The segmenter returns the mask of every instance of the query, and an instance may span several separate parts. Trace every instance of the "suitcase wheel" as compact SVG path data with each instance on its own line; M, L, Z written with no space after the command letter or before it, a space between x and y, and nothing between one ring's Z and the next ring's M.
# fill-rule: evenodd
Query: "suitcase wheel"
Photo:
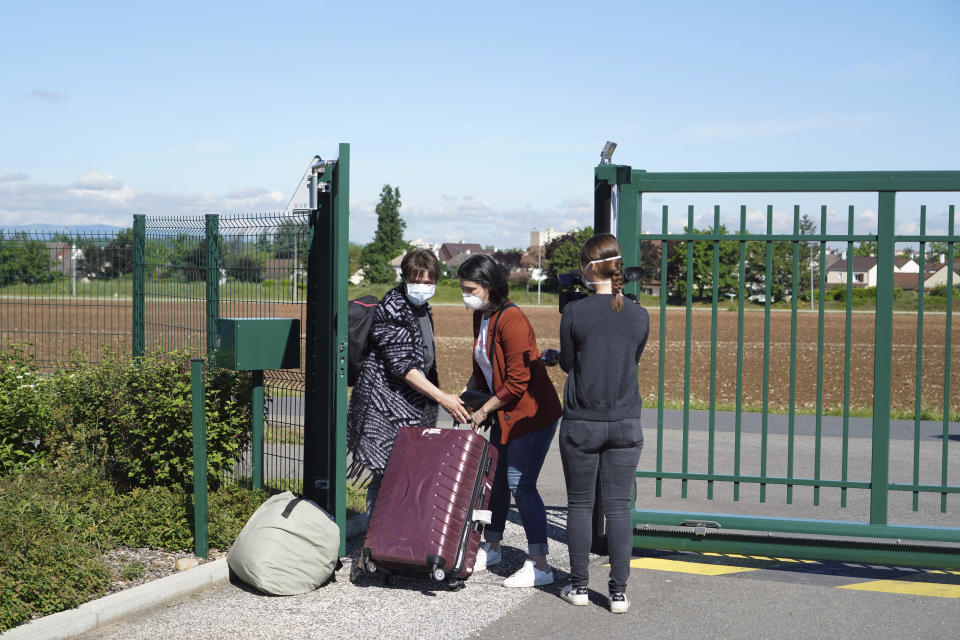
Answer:
M465 588L465 584L462 579L454 578L450 578L447 582L447 586L448 590L453 591L458 591Z
M372 574L377 572L377 566L375 562L371 559L367 558L364 563L364 568L366 572Z
M434 566L431 571L431 576L434 581L441 582L445 580L446 576L445 571L441 568Z

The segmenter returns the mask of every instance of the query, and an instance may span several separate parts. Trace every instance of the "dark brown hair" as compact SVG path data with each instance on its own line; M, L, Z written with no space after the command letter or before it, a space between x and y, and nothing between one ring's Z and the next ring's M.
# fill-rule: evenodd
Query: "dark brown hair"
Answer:
M608 260L621 255L621 250L616 238L611 234L599 234L592 237L585 242L580 253L580 261L581 271L588 263L599 260L609 259L603 262L598 262L593 265L594 272L599 279L611 278L614 297L610 306L617 311L621 311L623 303L622 289L624 285L623 272L623 262L621 258L613 260Z
M489 294L489 303L493 308L498 310L502 309L509 299L509 285L499 264L490 256L482 254L476 254L464 261L459 268L458 275L460 279L476 282L486 288Z
M401 262L401 275L404 281L418 276L425 270L434 282L439 281L440 269L438 258L431 251L422 249L416 249L407 253L403 258Z

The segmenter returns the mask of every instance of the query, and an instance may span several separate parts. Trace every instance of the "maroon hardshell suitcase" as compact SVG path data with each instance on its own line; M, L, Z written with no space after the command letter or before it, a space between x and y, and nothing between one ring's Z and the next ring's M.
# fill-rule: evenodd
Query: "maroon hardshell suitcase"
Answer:
M400 429L394 443L365 539L360 567L366 573L381 572L387 581L393 573L427 573L434 581L443 582L451 589L461 588L464 580L472 574L484 522L489 523L488 505L497 463L497 450L484 438L471 430L407 427Z

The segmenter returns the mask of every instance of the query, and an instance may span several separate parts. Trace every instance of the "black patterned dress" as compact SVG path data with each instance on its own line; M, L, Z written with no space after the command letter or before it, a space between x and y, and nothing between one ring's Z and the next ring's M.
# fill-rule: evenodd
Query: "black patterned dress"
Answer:
M403 426L435 426L438 409L437 404L408 385L403 377L412 369L424 370L424 337L413 309L406 299L402 285L386 293L377 309L370 337L370 351L365 360L359 379L353 389L348 408L348 450L352 456L352 462L348 470L348 477L356 480L365 479L371 472L381 474L385 467L399 428ZM435 363L425 375L434 385L439 384ZM432 314L427 306L432 327Z

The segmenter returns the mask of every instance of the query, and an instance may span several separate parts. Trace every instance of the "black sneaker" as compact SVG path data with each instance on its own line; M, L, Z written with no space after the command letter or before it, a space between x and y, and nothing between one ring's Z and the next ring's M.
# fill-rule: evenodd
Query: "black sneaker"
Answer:
M626 613L629 609L630 603L625 593L612 593L609 597L609 605L611 613Z

